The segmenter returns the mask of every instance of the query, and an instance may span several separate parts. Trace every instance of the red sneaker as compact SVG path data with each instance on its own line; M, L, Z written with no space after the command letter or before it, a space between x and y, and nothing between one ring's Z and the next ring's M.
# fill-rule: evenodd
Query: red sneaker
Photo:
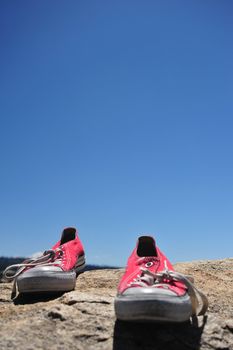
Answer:
M3 274L5 279L15 280L15 289L17 289L19 293L44 292L61 292L74 290L75 286L77 274L83 270L85 266L85 258L83 246L76 232L75 228L70 227L64 229L62 233L61 240L54 245L51 250L45 251L43 255L39 258L26 260L21 264L12 265L6 268Z
M156 246L153 238L149 236L143 236L138 239L137 247L133 251L128 260L126 270L119 284L117 297L115 299L115 307L116 317L121 320L136 321L153 321L182 322L187 321L193 314L204 314L208 306L208 301L205 295L196 289L188 277L176 272L170 262Z

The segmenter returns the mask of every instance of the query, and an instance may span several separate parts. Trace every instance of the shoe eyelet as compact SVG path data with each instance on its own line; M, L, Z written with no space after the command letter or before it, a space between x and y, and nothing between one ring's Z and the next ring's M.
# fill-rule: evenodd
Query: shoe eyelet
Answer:
M144 265L147 267L149 267L153 266L153 262L148 262Z

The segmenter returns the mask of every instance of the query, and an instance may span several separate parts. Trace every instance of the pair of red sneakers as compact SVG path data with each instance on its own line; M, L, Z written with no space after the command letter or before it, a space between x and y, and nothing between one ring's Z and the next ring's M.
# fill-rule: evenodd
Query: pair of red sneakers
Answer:
M203 314L207 311L208 303L206 296L195 288L190 278L174 271L173 267L169 261L156 245L154 239L149 236L141 236L138 240L137 245L128 260L126 270L119 284L118 293L115 299L115 310L117 318L121 320L136 321L156 321L179 322L187 321L192 315ZM10 280L14 280L13 297L18 293L63 292L70 291L75 288L76 278L78 273L82 272L85 266L85 260L84 249L75 229L70 227L63 230L61 238L52 248L51 250L45 251L43 255L35 259L28 259L21 264L11 265L4 272L4 277Z

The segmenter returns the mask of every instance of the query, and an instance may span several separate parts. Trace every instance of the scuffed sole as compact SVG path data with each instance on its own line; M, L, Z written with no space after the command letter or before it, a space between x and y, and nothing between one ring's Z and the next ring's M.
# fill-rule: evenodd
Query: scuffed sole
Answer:
M190 298L187 294L185 296L177 297L165 296L153 298L153 296L146 296L142 297L141 295L137 297L136 295L132 296L128 296L120 295L115 298L115 311L117 319L125 321L138 321L169 322L184 322L189 320L192 314L192 310Z
M52 292L66 292L75 289L77 275L84 271L85 265L85 261L80 265L76 266L74 270L69 272L57 271L38 271L31 269L29 273L24 273L19 276L16 281L18 290L18 293L29 293Z

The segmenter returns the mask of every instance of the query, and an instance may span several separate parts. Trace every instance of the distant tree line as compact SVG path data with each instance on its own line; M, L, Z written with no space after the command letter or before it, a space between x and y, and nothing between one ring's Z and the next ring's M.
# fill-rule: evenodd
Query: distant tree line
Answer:
M15 257L17 258L11 257L0 257L0 282L2 277L2 272L4 271L6 267L14 264L18 264L24 261L26 259L22 257ZM95 270L106 269L116 269L119 267L115 267L106 265L99 265L89 264L85 266L85 271Z
M20 263L24 260L26 259L22 257L12 258L14 257L0 257L0 272L2 272L7 266Z

